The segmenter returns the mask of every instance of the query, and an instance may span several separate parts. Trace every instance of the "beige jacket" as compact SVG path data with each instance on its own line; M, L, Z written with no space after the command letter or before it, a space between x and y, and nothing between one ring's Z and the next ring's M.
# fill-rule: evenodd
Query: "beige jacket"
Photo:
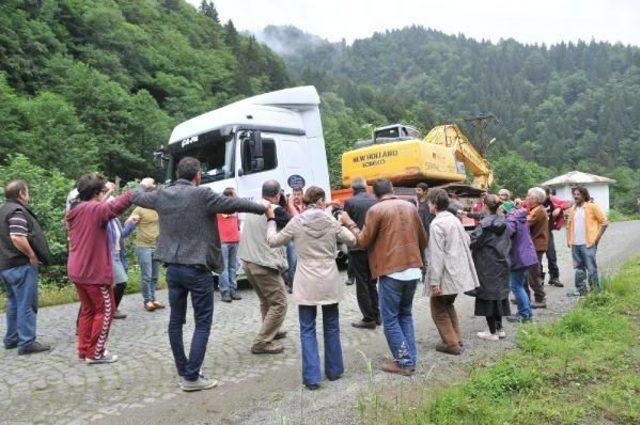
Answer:
M264 215L247 215L244 223L241 240L239 246L238 257L245 262L249 262L254 264L283 272L287 270L288 266L285 247L281 246L276 248L270 248L266 241L267 220Z
M440 286L443 295L450 295L462 293L478 287L479 283L469 246L470 239L459 219L449 212L445 211L438 213L431 223L427 252L427 270L425 290L430 295L431 286Z
M342 291L343 285L335 260L337 253L337 242L346 243L351 246L355 245L355 237L350 231L343 227L332 217L326 215L321 209L311 208L296 216L280 232L276 232L276 224L273 220L268 223L267 230L267 241L270 247L283 246L293 239L297 256L297 266L293 284L293 301L300 305L325 305L339 303L343 297Z

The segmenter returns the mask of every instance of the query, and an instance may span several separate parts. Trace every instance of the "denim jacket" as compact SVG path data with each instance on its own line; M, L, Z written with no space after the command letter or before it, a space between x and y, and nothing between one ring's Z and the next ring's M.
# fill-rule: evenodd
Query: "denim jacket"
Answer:
M120 249L119 252L120 259L126 271L128 269L128 265L126 255L124 239L132 233L135 228L135 224L130 223L123 227L120 220L118 218L114 218L108 222L107 227L109 246L110 254L113 259L116 254L116 248L115 244L116 234L116 228L119 229L121 236L119 242Z

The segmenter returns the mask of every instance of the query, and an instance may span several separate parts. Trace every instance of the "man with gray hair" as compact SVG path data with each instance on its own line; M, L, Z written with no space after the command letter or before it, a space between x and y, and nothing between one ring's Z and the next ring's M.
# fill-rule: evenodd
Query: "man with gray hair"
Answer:
M356 294L359 307L362 314L362 320L352 323L352 326L357 328L374 329L380 324L380 315L378 302L377 281L371 277L367 250L355 246L349 248L349 270L355 278L356 286ZM345 212L353 219L359 229L364 227L366 214L371 207L377 202L374 197L367 193L367 188L366 181L362 178L357 178L352 181L351 186L353 196L345 201L344 208Z
M253 342L251 352L255 354L278 354L284 350L284 346L273 341L285 337L287 333L279 331L286 317L287 301L285 285L282 274L288 267L285 247L270 248L266 239L268 221L276 221L276 218L267 218L263 216L249 216L245 221L239 249L239 257L243 262L244 270L250 283L258 296L260 303L262 322L261 329ZM262 198L274 207L277 207L281 196L281 186L276 180L268 180L262 186Z
M543 257L548 248L548 236L549 229L548 222L549 218L543 205L546 199L546 194L543 188L537 187L529 189L527 196L527 209L528 207L527 221L535 249L537 254L538 263L530 267L527 281L529 287L534 293L534 300L532 304L532 308L546 308L546 295L544 291L539 264L540 266Z

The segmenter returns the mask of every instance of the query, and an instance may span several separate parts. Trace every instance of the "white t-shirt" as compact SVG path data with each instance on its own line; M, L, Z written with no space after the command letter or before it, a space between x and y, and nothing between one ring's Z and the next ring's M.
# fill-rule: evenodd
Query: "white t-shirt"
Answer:
M398 280L402 281L406 281L419 280L422 278L422 272L420 268L410 268L402 271L389 274L388 277Z
M585 212L585 208L576 206L575 210L574 219L574 238L573 245L586 245L586 229Z

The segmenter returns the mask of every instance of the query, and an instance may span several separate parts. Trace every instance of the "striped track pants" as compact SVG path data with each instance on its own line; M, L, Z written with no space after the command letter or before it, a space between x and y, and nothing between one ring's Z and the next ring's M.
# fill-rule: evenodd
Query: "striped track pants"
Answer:
M95 359L101 358L107 347L109 333L112 320L115 310L115 303L113 285L107 285L76 284L77 293L81 303L78 325L78 353L80 359L90 358Z

